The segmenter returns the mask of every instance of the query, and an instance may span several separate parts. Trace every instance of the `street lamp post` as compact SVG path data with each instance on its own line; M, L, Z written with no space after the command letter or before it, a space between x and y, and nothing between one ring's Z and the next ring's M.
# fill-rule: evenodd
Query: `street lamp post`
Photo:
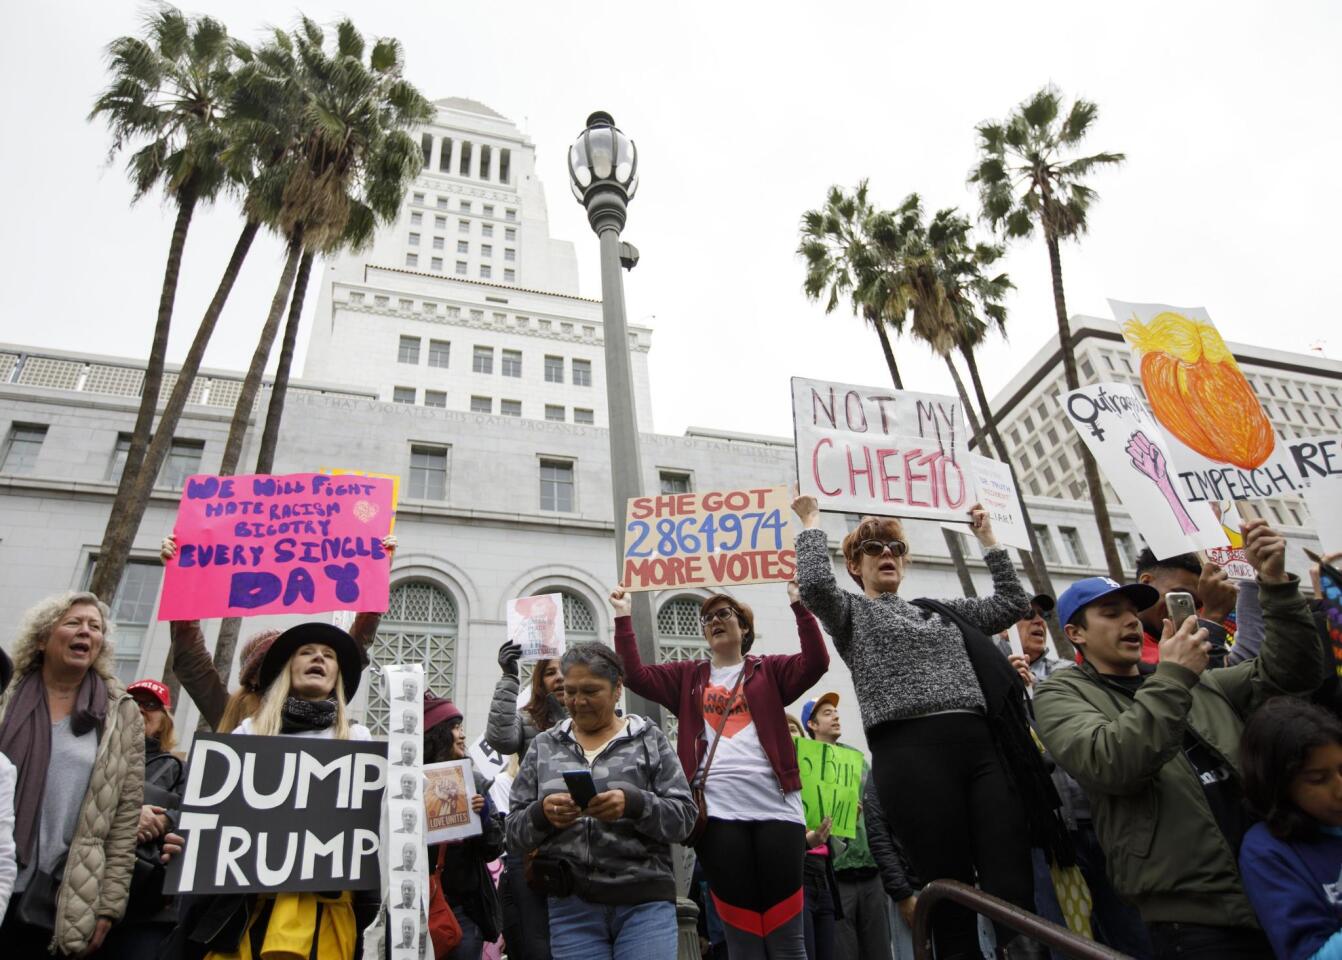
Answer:
M609 113L595 111L570 149L568 161L571 188L576 199L585 207L592 230L599 236L600 250L605 359L617 573L618 582L625 541L624 519L628 499L642 495L643 476L621 270L622 259L631 269L638 255L631 250L622 258L620 235L626 221L628 204L638 187L637 151L633 142L618 129ZM649 664L656 662L656 642L650 593L632 593L632 617L642 659ZM628 711L661 721L659 705L627 692Z

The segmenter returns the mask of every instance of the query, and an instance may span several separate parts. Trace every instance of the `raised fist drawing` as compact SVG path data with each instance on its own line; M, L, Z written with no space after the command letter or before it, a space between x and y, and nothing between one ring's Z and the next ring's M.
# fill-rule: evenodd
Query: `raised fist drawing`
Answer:
M1135 469L1153 482L1169 504L1184 534L1194 532L1198 529L1175 490L1168 472L1168 466L1164 453L1152 440L1139 430L1130 435L1126 450Z

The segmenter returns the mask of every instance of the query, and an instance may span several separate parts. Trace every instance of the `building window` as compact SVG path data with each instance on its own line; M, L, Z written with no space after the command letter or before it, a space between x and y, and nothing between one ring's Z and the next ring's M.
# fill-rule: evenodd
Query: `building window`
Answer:
M1079 366L1082 373L1087 379L1094 379L1094 370L1093 366L1088 358L1083 358L1080 362Z
M1045 456L1043 444L1038 439L1032 442L1032 447L1037 457L1042 460Z
M409 234L408 243L412 246L419 246L420 244L421 235L416 232L412 232Z
M406 266L409 267L414 268L418 267L418 258L417 254L411 253L406 254Z
M492 257L492 244L481 244L481 256L486 257Z
M1013 427L1009 432L1009 436L1013 447L1019 446L1020 438L1017 429Z
M660 471L659 475L660 483L660 492L664 495L671 495L691 492L691 477L689 473L670 471Z
M505 211L505 219L508 221L516 221L517 215L516 209L512 208L507 208Z
M424 405L428 407L445 408L447 405L447 396L446 391L426 390L424 400Z
M434 219L434 223L435 229L440 230L446 229L447 221L447 217L438 214Z
M392 403L412 405L416 402L416 388L412 387L398 386L393 387L393 394Z
M492 268L486 264L482 264L480 267L480 275L481 279L492 279Z
M515 282L516 278L516 273L514 269L506 268L504 271L504 281L510 283Z
M393 586L389 598L389 604L374 642L368 649L369 665L367 723L375 737L385 737L389 731L392 703L381 667L385 665L422 662L425 666L425 686L445 697L453 698L456 692L458 615L454 601L446 591L429 582L405 582Z
M482 223L481 228L481 233L483 237L490 238L494 237L494 229L492 224L488 223Z
M436 199L436 208L442 210L447 210L449 206L449 201L447 197L439 196Z
M114 670L123 684L130 684L141 677L139 670L144 639L153 621L153 613L159 590L163 567L160 562L132 559L127 562L111 606L111 621L116 629ZM86 575L86 581L91 578L96 558L92 557Z
M470 402L470 408L471 412L481 414L492 414L493 410L492 405L492 398L481 396L472 396Z
M572 384L582 386L590 386L592 382L592 368L590 360L580 359L574 359L572 362Z
M458 260L455 264L455 274L461 276L466 276L468 271L468 266L467 262Z
M131 441L131 434L123 432L118 432L111 458L104 478L118 483L126 462Z
M439 171L445 173L450 173L450 169L452 148L452 138L444 137L440 139Z
M512 248L505 248L504 253L504 258L506 262L515 262L516 258L516 251Z
M544 416L547 421L562 422L566 422L566 416L565 407L561 405L556 405L546 404L544 410Z
M459 234L469 234L470 230L470 221L466 219L462 219L458 221Z
M473 364L472 369L474 373L492 374L493 368L493 347L475 346L473 353Z
M446 493L447 461L447 449L443 447L411 444L411 452L408 497L416 499L444 500Z
M492 148L488 145L481 145L480 152L479 178L483 180L489 180L491 171L492 159Z
M469 242L464 240L459 240L457 244L457 253L463 255L469 255Z
M504 349L501 355L501 372L503 376L512 377L522 377L522 353L519 351Z
M412 197L413 203L421 205L425 203L425 194L421 192L415 192Z
M188 477L199 473L204 449L204 441L185 439L174 439L171 443L170 449L160 471L156 485L174 490L182 489Z
M522 405L520 400L500 399L500 414L504 416L517 417L522 417Z
M397 359L399 363L418 364L420 349L420 338L411 336L401 336L399 340L398 355Z
M482 212L485 217L495 217L495 207L491 204L484 204L482 207Z
M443 272L443 258L435 256L431 258L431 270L438 272Z
M428 366L432 367L445 368L449 367L450 351L450 342L430 339L429 343Z
M509 148L500 148L499 176L499 182L506 184L510 183L510 164L511 156Z
M574 473L572 461L547 460L543 459L540 463L540 509L545 511L562 512L574 512Z
M504 236L505 241L511 242L516 240L516 228L506 226Z
M1031 416L1028 412L1023 415L1023 420L1024 428L1027 433L1034 431L1034 423Z
M1051 447L1058 445L1058 436L1055 429L1053 427L1049 427L1046 431L1046 436Z
M420 212L416 211L411 213L410 220L411 225L421 225L422 221L422 213Z
M1060 527L1059 531L1067 554L1069 563L1079 566L1085 566L1088 562L1086 554L1077 529L1069 527Z
M440 236L434 236L432 239L432 245L433 249L438 250L444 249L444 238Z
M472 156L472 145L470 141L462 141L461 145L460 158L458 172L460 176L469 176Z
M1126 532L1114 532L1114 541L1125 567L1129 569L1135 569L1137 553L1132 536Z
M375 295L374 301L376 307L383 308L387 307L389 303L389 297L382 295Z
M546 355L544 359L544 378L546 382L557 383L564 383L564 363L562 357Z
M1044 556L1045 562L1055 564L1059 562L1057 551L1048 526L1036 524L1033 528L1038 545Z
M1041 471L1045 481L1051 488L1055 481L1055 475L1050 465L1044 464Z
M431 134L426 133L421 135L421 147L423 159L423 167L427 168L430 166L433 149L433 138Z
M578 408L574 407L574 423L582 425L594 425L594 411L589 409Z

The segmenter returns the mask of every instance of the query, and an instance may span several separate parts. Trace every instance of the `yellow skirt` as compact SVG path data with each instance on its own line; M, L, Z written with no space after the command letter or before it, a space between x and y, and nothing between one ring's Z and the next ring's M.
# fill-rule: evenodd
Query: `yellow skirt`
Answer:
M206 960L309 960L315 939L317 946L316 957L326 960L352 960L356 948L357 932L351 893L346 891L333 898L317 893L304 892L267 895L257 899L260 906L267 899L273 899L273 907L266 922L259 953L252 950L253 928L265 913L261 908L256 911L236 951L208 953Z

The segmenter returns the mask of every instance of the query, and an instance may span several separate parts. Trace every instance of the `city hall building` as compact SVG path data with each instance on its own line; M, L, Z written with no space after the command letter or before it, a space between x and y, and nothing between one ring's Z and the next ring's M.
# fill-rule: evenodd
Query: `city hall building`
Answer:
M463 706L469 737L482 732L495 681L508 600L541 592L562 593L567 638L613 642L608 594L617 575L609 469L603 329L599 302L579 297L573 245L549 235L544 192L535 174L535 147L513 124L480 103L454 98L438 101L438 119L421 133L425 162L395 225L382 230L370 251L329 261L320 277L317 315L301 376L290 387L276 455L275 474L341 467L401 476L390 604L371 654L374 663L423 662L432 688ZM141 360L50 350L31 344L0 344L0 619L11 625L7 646L25 609L48 593L85 586L97 553L133 426L144 366ZM171 532L185 477L217 470L241 378L235 371L203 370L194 385L113 606L117 671L124 681L161 674L169 648L168 624L158 622L160 539ZM631 325L629 335L646 492L701 491L793 483L796 471L791 440L694 428L676 437L654 432L647 360L655 332ZM1066 545L1049 558L1056 587L1099 572L1103 555L1088 502L1066 486L1034 482L1024 492L1046 542ZM962 592L939 523L910 522L912 563L902 592L911 597L956 595ZM666 590L654 595L658 656L664 660L707 656L697 617L703 590ZM757 653L788 653L799 647L783 584L735 588L757 613ZM836 655L820 689L839 691L849 719L847 740L862 743L848 671ZM377 732L385 731L386 703L380 681L364 682L354 709ZM1130 564L1141 539L1115 500L1114 522ZM1309 530L1289 527L1292 569L1304 570L1303 546L1318 547ZM990 590L990 578L966 532L960 532L979 591ZM242 633L289 625L299 618L260 617L244 622ZM832 549L855 518L826 515ZM178 729L194 730L197 713L185 696L177 709ZM241 464L253 463L260 426L254 421ZM1042 374L1016 405L1030 406L1047 378ZM170 366L162 390L166 398L176 376ZM1296 358L1303 367L1324 368L1315 358ZM211 644L218 622L204 625Z

